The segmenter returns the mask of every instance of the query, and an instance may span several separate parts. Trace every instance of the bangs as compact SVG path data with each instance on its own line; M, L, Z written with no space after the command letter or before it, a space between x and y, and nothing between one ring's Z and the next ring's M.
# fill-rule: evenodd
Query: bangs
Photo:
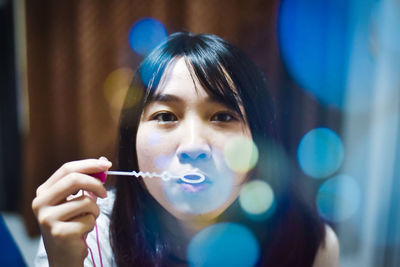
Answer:
M192 57L185 57L185 60L193 80L196 78L208 94L231 109L238 113L243 120L245 119L242 111L240 107L243 103L233 82L225 68L221 66L221 62L211 60L207 63L207 58L203 58L200 62L198 57L192 55Z
M146 58L138 69L144 91L144 106L152 100L154 93L158 87L163 75L170 65L174 63L179 58L183 57L189 70L194 83L196 79L209 95L225 105L239 114L244 121L244 115L240 107L243 103L238 91L238 86L231 77L229 69L229 65L226 61L226 56L230 52L222 45L210 40L205 36L200 35L189 38L186 36L177 36L162 44L150 54Z

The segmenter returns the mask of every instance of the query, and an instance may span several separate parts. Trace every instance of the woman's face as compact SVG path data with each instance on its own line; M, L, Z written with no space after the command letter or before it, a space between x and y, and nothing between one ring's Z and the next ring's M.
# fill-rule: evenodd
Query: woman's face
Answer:
M165 172L176 177L167 181L157 178L144 178L145 185L152 196L169 212L179 219L183 220L198 218L212 219L221 214L238 196L241 185L246 178L247 173L239 173L232 170L225 161L224 152L225 146L236 137L243 137L251 139L251 134L247 123L243 121L237 113L211 97L191 74L183 58L179 58L171 62L164 74L151 102L144 109L139 126L136 140L138 161L140 170L161 173ZM201 175L206 179L202 182L194 184L178 178L186 174L188 179L193 178L189 173Z

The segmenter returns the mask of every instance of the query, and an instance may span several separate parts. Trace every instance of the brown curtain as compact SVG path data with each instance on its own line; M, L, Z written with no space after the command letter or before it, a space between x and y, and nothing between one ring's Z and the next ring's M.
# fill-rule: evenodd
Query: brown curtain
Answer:
M278 102L286 98L289 88L295 86L288 79L280 60L276 34L276 19L278 7L278 0L178 0L174 1L158 0L117 0L113 1L85 0L81 1L63 0L26 1L29 109L30 128L25 139L23 212L30 235L38 233L38 228L31 209L31 202L34 197L37 186L44 182L53 172L65 162L85 158L94 158L104 155L113 161L116 152L118 123L115 109L111 108L103 92L104 83L110 73L119 68L135 68L142 58L130 49L128 41L128 33L133 23L144 17L152 17L158 19L166 26L168 33L185 30L197 33L214 33L244 49L267 75ZM299 108L304 104L312 109L316 104L310 105L307 101L291 102ZM293 127L282 124L284 130L293 134ZM280 107L280 113L284 119L286 106ZM303 130L296 127L296 131L302 134ZM304 97L300 91L295 97Z

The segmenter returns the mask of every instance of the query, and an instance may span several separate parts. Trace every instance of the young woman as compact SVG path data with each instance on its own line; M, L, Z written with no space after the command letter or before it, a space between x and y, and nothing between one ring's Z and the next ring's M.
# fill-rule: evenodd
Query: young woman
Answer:
M222 222L234 223L242 226L254 235L258 248L257 259L247 264L259 266L338 266L338 244L334 232L320 220L316 213L301 202L293 190L296 185L286 178L271 174L265 166L275 159L269 153L268 145L277 141L274 123L273 104L263 75L257 68L240 50L216 36L204 34L176 33L147 56L138 69L137 75L126 97L126 104L121 117L119 155L117 165L118 170L153 172L176 177L171 179L151 178L116 178L116 184L107 192L101 182L89 174L107 171L112 165L106 158L84 160L66 163L39 187L32 205L41 227L44 244L40 248L36 265L67 266L91 265L93 259L101 256L101 262L108 266L172 266L203 265L188 256L188 247L195 237L205 229ZM261 219L253 220L238 208L237 199L243 185L256 178L262 179L270 184L275 194L275 205L269 215ZM257 147L259 155L257 164L246 169L237 169L226 161L226 148L236 140L246 140ZM92 193L70 197L80 189ZM193 183L189 180L204 177L200 183ZM96 244L98 239L102 253L97 253ZM88 255L88 246L95 255ZM238 160L249 161L246 156Z

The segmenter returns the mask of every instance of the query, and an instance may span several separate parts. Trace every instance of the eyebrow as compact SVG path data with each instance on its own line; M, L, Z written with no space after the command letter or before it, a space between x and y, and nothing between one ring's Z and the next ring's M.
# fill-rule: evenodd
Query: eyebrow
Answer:
M167 94L157 94L153 95L146 105L148 105L156 102L167 103L174 103L172 102L181 103L185 101L181 98L175 95ZM219 104L226 106L226 103L216 98L211 96L207 96L205 100L206 101Z
M177 96L169 94L156 94L151 97L152 98L148 101L148 105L149 104L156 102L168 103L175 102L183 102L183 99Z

